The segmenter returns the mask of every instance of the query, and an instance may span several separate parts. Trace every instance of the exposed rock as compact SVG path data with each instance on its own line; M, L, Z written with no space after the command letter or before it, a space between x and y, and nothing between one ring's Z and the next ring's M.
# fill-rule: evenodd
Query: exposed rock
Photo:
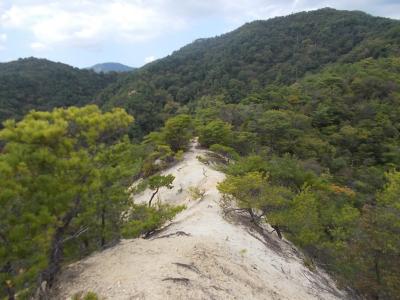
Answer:
M74 294L80 291L92 291L107 299L123 300L128 299L290 299L346 299L346 294L337 289L333 281L321 270L311 271L304 266L300 254L292 244L284 239L280 240L275 233L261 233L250 228L241 222L225 218L220 203L221 197L215 185L224 179L224 174L200 162L195 156L205 155L207 151L198 149L193 145L183 161L163 173L175 175L174 188L160 193L158 201L168 202L172 204L185 204L188 208L177 216L171 224L148 239L139 239L123 240L117 245L71 265L64 271L55 290L54 299L68 299ZM202 200L191 200L189 187L197 187L207 191ZM134 198L139 202L147 202L152 191L147 190Z

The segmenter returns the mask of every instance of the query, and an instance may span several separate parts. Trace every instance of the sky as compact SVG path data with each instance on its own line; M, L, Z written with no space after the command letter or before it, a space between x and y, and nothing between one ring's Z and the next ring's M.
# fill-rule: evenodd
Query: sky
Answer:
M400 19L400 0L0 0L0 63L24 57L35 56L65 63L78 67L85 67L104 62L118 62L137 67L167 55L187 44L199 38L211 37L228 32L250 21L286 15L296 12L327 7L350 10L362 10L373 15Z

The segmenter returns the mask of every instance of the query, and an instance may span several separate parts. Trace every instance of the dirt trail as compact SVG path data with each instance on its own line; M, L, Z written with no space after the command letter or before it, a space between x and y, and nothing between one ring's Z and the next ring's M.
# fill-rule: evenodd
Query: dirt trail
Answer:
M224 174L200 162L196 157L206 155L206 150L197 149L194 142L191 149L186 153L183 161L163 173L175 175L174 188L170 190L161 189L157 200L177 204L184 204L188 207L174 219L173 223L160 233L147 240L143 239L124 240L114 247L94 254L83 260L68 266L60 277L60 284L56 287L54 299L70 299L71 295L81 291L92 291L107 299L125 300L130 299L305 299L346 299L345 294L336 289L332 280L320 270L313 273L305 267L296 250L288 241L278 239L274 233L269 234L267 240L247 227L229 221L224 218L220 204L221 197L215 185L224 179ZM197 187L207 192L202 200L192 200L188 191L188 187ZM148 201L152 192L148 190L135 197L135 201Z

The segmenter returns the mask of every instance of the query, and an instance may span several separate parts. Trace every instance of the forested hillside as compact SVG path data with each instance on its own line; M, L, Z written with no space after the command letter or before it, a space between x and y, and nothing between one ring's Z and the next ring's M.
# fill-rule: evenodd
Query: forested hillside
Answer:
M249 210L256 223L265 217L277 230L303 248L310 258L335 274L345 284L349 283L367 298L396 299L400 292L395 282L400 279L396 257L400 254L400 241L398 237L400 215L398 199L393 193L400 188L397 180L400 161L400 63L398 57L400 50L400 21L373 17L364 13L323 9L247 24L230 33L215 38L198 40L167 57L151 64L106 89L101 96L107 107L122 106L137 117L136 128L130 134L138 137L158 127L173 114L195 114L195 127L201 144L237 161L225 171L231 175L221 187L221 191L232 196L245 211ZM152 133L149 137L163 144L169 142Z
M0 63L0 121L10 118L15 118L19 119L32 109L41 110L49 110L56 107L65 107L73 105L83 105L92 102L97 94L110 83L116 81L117 75L111 75L97 74L92 71L86 70L82 70L60 63L56 63L43 59L28 58L6 63Z
M110 84L116 77L77 70L61 64L31 59L0 65L0 118L19 117L29 109L48 110L54 106L85 105L97 95L96 102L105 112L94 106L55 109L51 112L31 112L19 122L7 121L0 133L0 142L4 144L0 157L0 264L1 296L19 294L27 297L35 292L38 282L46 280L50 286L63 264L117 242L120 237L147 236L184 207L159 206L152 201L160 188L171 188L174 177L160 175L160 171L180 160L192 137L197 137L202 147L212 150L227 178L218 185L219 193L257 228L268 222L278 236L288 238L304 252L306 265L312 270L318 266L328 271L343 288L348 287L365 299L399 299L400 265L400 21L369 16L365 13L321 9L247 24L232 32L215 38L199 40ZM140 191L148 186L153 195L147 205L135 205L126 199L129 184L138 177L145 180L135 188Z
M352 64L334 65L317 74L308 76L290 86L269 86L263 90L249 95L237 104L225 103L223 97L203 97L196 110L201 143L220 153L236 158L236 162L227 168L227 173L231 175L221 187L222 191L238 199L238 205L244 209L252 209L257 221L263 215L279 231L299 245L314 259L369 298L396 299L400 292L396 283L400 278L399 267L397 257L400 253L400 241L398 233L400 222L398 167L400 163L400 62L398 58L368 59Z
M353 62L370 57L377 58L400 54L400 22L383 18L373 17L361 12L338 11L333 9L323 9L315 11L300 13L268 20L249 23L231 32L218 37L198 40L167 57L146 66L126 79L117 83L102 94L101 100L111 106L123 106L131 113L137 115L137 124L143 132L148 132L160 126L167 117L202 96L207 95L223 94L227 102L236 103L248 93L259 89L268 84L290 84L301 78L306 73L321 70L326 64L338 62Z

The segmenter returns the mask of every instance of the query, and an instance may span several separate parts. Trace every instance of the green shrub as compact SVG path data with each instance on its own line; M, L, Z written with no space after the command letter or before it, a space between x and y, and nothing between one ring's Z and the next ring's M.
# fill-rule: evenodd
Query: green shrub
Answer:
M224 145L218 144L212 144L209 149L214 152L219 154L225 157L229 160L233 159L234 160L240 159L238 158L240 157L239 154L232 148Z
M210 122L206 125L199 128L199 143L205 147L209 147L214 144L220 144L229 145L232 137L231 125L220 120L215 120Z
M164 204L150 207L144 204L139 205L135 205L131 213L129 214L127 222L123 225L122 234L124 238L135 238L140 236L151 232L161 227L162 225L171 220L180 212L186 208L185 206L172 206Z
M188 188L189 195L191 196L192 200L202 200L204 198L206 191L203 189L198 188L200 187L195 187L193 186Z
M84 296L84 293L82 292L80 292L73 295L72 300L98 300L100 299L98 295L96 293L92 292L87 292Z

